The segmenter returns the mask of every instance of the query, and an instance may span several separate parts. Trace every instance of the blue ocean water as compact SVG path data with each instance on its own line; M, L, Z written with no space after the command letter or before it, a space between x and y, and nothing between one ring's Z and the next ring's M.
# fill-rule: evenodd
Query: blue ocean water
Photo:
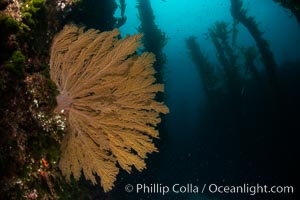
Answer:
M229 185L237 185L242 183L275 185L294 184L295 180L291 178L296 170L292 165L297 155L295 141L295 132L299 132L299 128L295 129L295 117L292 112L287 111L284 116L274 111L276 119L270 119L273 111L265 108L266 99L260 100L259 91L256 97L255 86L249 93L254 95L253 100L248 96L244 99L246 109L252 111L245 111L241 124L236 125L229 119L222 118L217 120L210 120L209 105L197 67L192 60L185 41L189 36L194 36L211 63L216 66L220 66L214 46L207 32L217 20L232 24L233 20L230 11L230 1L212 0L208 1L200 0L152 0L151 3L157 25L167 36L167 43L163 50L167 57L167 61L164 67L164 82L166 89L166 103L170 109L170 113L164 119L165 128L161 135L162 139L159 143L160 153L150 156L148 163L148 169L142 173L136 173L132 177L125 178L117 184L116 197L122 189L126 183L160 183L170 185L177 183L192 183L199 185L214 183ZM245 0L243 6L247 11L247 15L254 17L263 33L263 37L268 41L278 67L279 76L283 79L297 80L300 71L292 72L286 62L296 62L295 66L299 68L300 52L300 27L292 13L270 0ZM232 196L207 194L206 196L185 194L165 197L160 195L137 195L127 194L128 200L134 197L142 199L249 199L249 196ZM126 10L127 22L120 28L122 36L138 33L139 19L135 1L126 1ZM255 42L245 27L239 24L238 29L237 43L241 46L255 46ZM286 83L289 87L287 91L292 106L286 109L292 111L295 102L299 97L299 83L291 82ZM257 59L258 71L263 71L263 64ZM268 195L255 198L268 199ZM277 127L274 123L283 123ZM300 107L294 107L295 111Z

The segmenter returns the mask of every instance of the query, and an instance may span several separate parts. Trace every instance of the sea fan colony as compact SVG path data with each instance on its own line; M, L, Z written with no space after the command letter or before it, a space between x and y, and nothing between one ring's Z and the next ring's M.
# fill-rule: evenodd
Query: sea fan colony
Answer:
M146 168L145 159L148 153L158 151L151 139L158 138L158 131L155 127L161 122L160 113L168 113L168 108L162 103L155 100L156 92L163 92L163 85L155 83L153 63L155 59L154 55L150 53L136 54L136 50L140 45L141 34L118 39L120 32L116 29L112 31L100 33L92 29L86 31L74 25L68 25L54 38L51 50L50 67L51 78L55 82L60 93L57 99L58 104L55 111L66 114L69 125L68 131L62 143L62 153L59 165L62 172L69 181L72 174L78 181L82 171L85 178L96 184L95 174L100 175L102 188L106 191L111 190L119 172L118 166L130 173L133 166L140 171Z

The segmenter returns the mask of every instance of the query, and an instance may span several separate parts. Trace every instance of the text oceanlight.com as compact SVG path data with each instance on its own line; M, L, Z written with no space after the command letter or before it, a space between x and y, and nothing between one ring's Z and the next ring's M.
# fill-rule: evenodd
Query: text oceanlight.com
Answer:
M129 193L133 192L139 194L160 194L164 195L169 193L188 194L208 193L215 194L247 194L251 195L262 194L294 194L294 186L272 186L256 184L254 185L247 184L226 186L225 185L211 184L196 185L191 183L185 184L180 184L176 183L172 185L166 185L158 183L148 184L136 184L134 185L128 183L125 187L125 191Z

